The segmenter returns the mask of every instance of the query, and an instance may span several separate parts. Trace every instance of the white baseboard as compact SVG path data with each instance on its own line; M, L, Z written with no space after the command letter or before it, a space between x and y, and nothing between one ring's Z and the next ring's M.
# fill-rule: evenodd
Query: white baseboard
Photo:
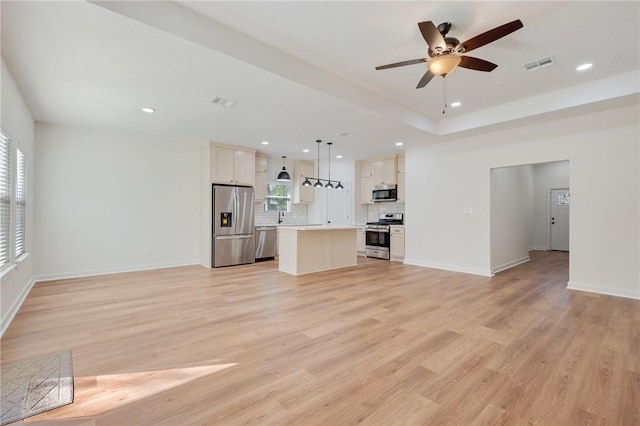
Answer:
M98 270L80 271L67 273L55 274L40 275L36 277L36 282L41 282L64 279L77 278L118 273L132 272L157 269L196 265L200 265L197 260L190 260L188 261L163 263L159 264L142 265L127 267L119 267L102 269Z
M534 246L536 245L529 247L529 251L537 251L535 250L542 251L548 251L549 249L548 247L544 246Z
M36 282L36 278L32 277L28 283L23 289L19 296L14 302L8 311L3 316L0 322L0 337L5 333L13 319L24 302L27 296Z
M450 271L490 277L494 276L491 271L465 267L460 266L456 265L450 265L427 262L404 258L404 264L430 268Z
M525 257L511 261L493 268L493 274L497 273L516 266L526 262L530 262L530 258L529 256L525 256Z
M640 299L640 291L635 292L633 291L612 289L607 287L603 287L580 283L569 281L567 284L567 289L574 290L584 291L588 292L621 297L635 299Z

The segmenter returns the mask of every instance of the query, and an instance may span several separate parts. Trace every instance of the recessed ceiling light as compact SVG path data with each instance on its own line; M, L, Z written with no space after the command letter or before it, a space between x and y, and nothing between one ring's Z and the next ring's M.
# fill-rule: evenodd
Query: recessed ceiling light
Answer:
M588 69L592 67L593 64L591 63L584 63L586 64L582 64L577 67L576 68L577 71L583 71Z
M336 158L339 159L343 158L343 156L341 155L337 155Z
M152 113L156 111L154 108L147 107L143 107L142 110L143 112L148 113Z
M396 142L395 145L398 146L403 146L403 142Z
M303 149L303 152L307 153L311 150L308 149Z
M356 135L352 133L347 131L343 131L338 134L339 135L343 137L352 137Z
M449 105L452 107L457 107L461 105L461 102L457 101L455 102L453 102Z
M262 141L261 144L263 145L267 145L270 143L267 141Z

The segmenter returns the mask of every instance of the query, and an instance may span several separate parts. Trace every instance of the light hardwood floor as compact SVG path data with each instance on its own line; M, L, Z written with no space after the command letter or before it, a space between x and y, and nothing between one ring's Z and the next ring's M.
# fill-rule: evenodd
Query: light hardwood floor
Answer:
M359 266L297 277L279 273L275 262L211 270L197 266L37 283L1 341L2 363L59 351L72 350L75 381L75 403L29 419L29 425L230 425L241 424L290 425L338 425L347 424L390 425L542 424L549 425L640 425L640 301L567 290L568 254L555 252L532 252L532 261L489 278L403 265L395 262L359 258Z

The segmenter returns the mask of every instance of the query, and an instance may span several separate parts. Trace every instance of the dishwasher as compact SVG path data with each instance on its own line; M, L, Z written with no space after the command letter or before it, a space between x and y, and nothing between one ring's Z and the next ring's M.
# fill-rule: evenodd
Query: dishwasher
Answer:
M255 229L256 253L255 260L258 261L275 259L277 246L277 226L256 226Z

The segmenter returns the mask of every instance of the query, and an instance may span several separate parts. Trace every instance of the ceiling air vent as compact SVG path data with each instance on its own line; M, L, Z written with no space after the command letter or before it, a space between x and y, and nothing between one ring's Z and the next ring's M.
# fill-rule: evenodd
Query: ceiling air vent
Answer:
M212 103L227 107L231 107L236 104L236 101L231 100L223 98L224 97L215 96L211 101Z
M354 134L347 131L342 131L344 132L341 132L337 135L344 137L353 137L354 135Z
M525 64L524 66L528 71L532 71L536 70L540 68L544 68L553 65L555 61L554 60L552 56L548 56L548 57L541 58L529 63Z

